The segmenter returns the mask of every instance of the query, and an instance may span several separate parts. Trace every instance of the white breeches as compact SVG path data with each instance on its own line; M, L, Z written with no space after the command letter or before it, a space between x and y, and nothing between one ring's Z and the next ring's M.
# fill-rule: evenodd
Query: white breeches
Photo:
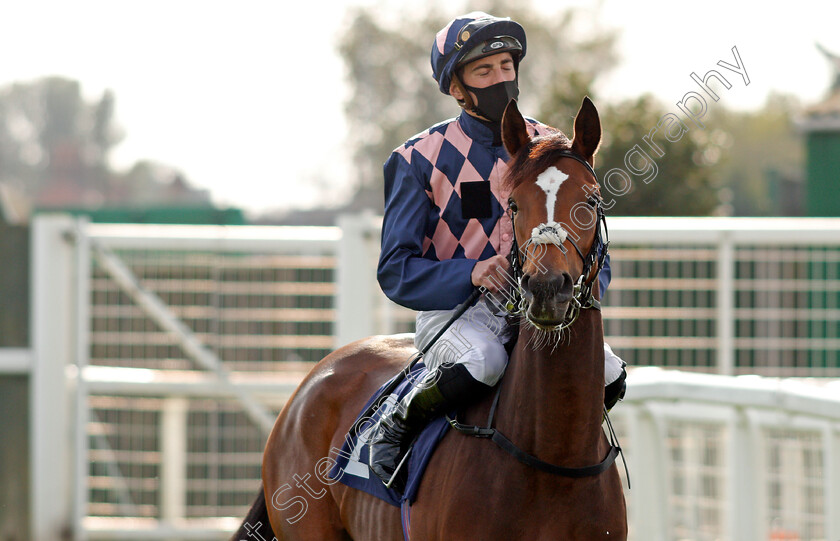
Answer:
M508 356L504 346L513 336L514 328L507 324L504 317L493 314L483 301L479 301L476 305L472 306L454 323L448 329L424 357L424 362L431 372L446 363L454 363L463 364L475 379L490 386L495 385L503 375L508 361ZM416 317L415 346L421 350L452 317L454 310L420 311ZM605 384L613 383L620 375L625 364L611 349L605 342Z

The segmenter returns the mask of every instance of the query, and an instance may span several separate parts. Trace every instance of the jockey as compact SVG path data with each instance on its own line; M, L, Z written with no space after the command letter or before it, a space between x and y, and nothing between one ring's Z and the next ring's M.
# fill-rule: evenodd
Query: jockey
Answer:
M432 72L441 92L454 97L463 110L458 117L433 126L394 150L384 166L385 204L378 277L382 289L392 301L417 311L415 345L421 350L450 319L456 306L467 299L476 287L484 287L489 293L449 328L423 358L429 372L393 409L385 412L370 440L370 467L386 484L395 471L408 443L431 419L445 411L473 401L495 385L503 375L509 357L504 345L514 337L515 328L507 322L504 311L493 299L510 270L507 258L513 242L512 221L505 211L509 194L501 186L509 157L501 142L501 117L510 99L518 98L518 68L526 52L526 36L522 26L508 18L498 18L478 11L456 18L438 33L431 49ZM605 402L611 408L624 393L624 362L605 345L606 379ZM528 119L528 129L532 136L551 132L547 125ZM599 275L600 291L605 292L610 279L609 259Z

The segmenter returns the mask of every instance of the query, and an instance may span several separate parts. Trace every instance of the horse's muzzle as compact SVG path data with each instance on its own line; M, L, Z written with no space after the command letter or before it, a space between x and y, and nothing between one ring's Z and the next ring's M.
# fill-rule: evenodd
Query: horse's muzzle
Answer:
M529 321L542 328L555 328L564 322L574 290L574 282L570 274L565 271L558 274L550 275L541 274L537 275L525 274L521 280L523 295L528 307L525 315Z

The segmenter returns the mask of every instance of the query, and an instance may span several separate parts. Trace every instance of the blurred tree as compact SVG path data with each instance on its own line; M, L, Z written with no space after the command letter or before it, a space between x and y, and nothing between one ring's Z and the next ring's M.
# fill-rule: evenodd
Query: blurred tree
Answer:
M600 113L604 135L601 148L596 158L596 166L599 172L605 201L615 200L615 205L608 210L611 215L707 215L715 211L719 203L712 167L720 157L721 147L727 142L726 134L709 121L704 131L690 123L684 125L688 131L678 140L670 143L661 132L648 139L659 148L655 150L643 140L669 111L649 94L642 97L600 107ZM607 173L616 167L627 173L627 177L615 176L606 187ZM631 151L637 145L645 154ZM632 171L627 164L628 159L636 171ZM623 179L630 178L629 187Z
M111 180L107 160L110 151L123 135L113 123L114 99L111 92L106 90L99 100L89 104L84 99L78 82L58 77L50 77L27 83L18 83L0 90L0 178L13 181L31 197L46 203L59 200L71 192L77 193L81 203L103 199Z
M571 9L554 14L537 11L529 1L492 0L480 3L471 1L464 9L453 10L453 6L435 2L404 8L402 12L384 13L381 6L353 8L348 14L350 22L340 41L340 52L345 62L351 93L345 107L359 193L355 197L380 202L374 207L381 211L382 165L392 150L414 134L438 122L457 115L459 110L455 100L440 94L431 74L430 53L433 37L445 24L459 14L479 9L498 16L508 16L522 24L528 35L527 54L520 71L521 100L523 111L547 123L565 124L565 120L573 117L584 94L593 95L593 85L597 78L616 63L615 35L595 28L585 35L578 29L579 14Z
M170 203L182 205L211 206L211 200L209 191L196 188L188 182L180 171L169 166L149 160L139 160L128 171L115 175L111 193L115 202L129 202L134 205L143 206L153 206Z
M801 135L797 133L794 122L801 110L801 105L797 99L790 95L771 93L760 110L745 112L731 111L716 106L709 116L709 124L727 133L726 150L713 171L726 191L731 214L742 216L797 215L802 213L804 151Z
M602 175L616 167L627 170L626 158L635 144L639 145L656 163L658 170L656 177L648 183L642 182L640 176L631 176L632 186L629 193L616 198L616 206L609 211L615 215L702 215L715 214L741 216L797 215L801 213L803 152L801 140L794 127L794 120L800 110L799 102L792 96L771 94L762 109L747 112L729 110L721 103L715 103L704 121L706 129L700 129L688 120L684 124L689 131L677 142L667 142L660 132L654 139L665 155L657 157L643 138L669 110L648 96L607 106L600 111L604 128L604 141L596 161ZM637 166L643 161L634 156Z
M26 83L18 83L0 89L0 181L14 185L39 208L95 208L105 205L117 206L158 205L168 204L210 206L209 192L193 188L176 169L147 160L139 161L125 173L115 172L109 165L109 153L124 136L114 120L115 98L111 90L106 90L99 99L88 101L82 96L80 84L76 81L58 77L49 77Z

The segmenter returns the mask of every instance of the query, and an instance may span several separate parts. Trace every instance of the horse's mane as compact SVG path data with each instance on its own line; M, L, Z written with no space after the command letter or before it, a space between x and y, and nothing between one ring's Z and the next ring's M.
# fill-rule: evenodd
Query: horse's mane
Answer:
M507 190L511 191L528 179L535 179L539 174L552 165L559 159L559 151L571 149L571 142L566 135L559 131L533 138L527 145L521 149L509 163L509 168L503 184Z

